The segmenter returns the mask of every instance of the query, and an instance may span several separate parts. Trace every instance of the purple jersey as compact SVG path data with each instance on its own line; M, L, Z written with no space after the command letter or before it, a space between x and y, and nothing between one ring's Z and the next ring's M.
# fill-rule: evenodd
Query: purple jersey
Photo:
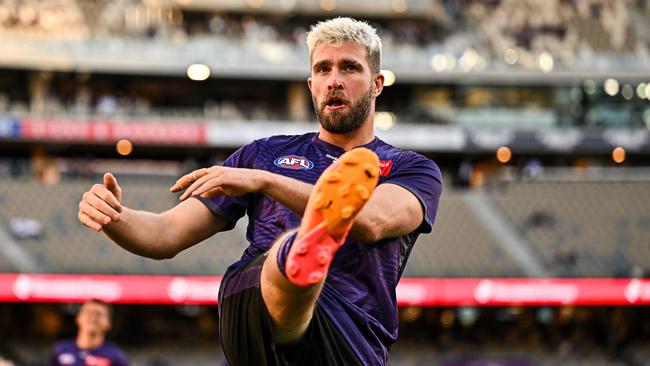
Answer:
M104 342L101 346L91 350L83 350L78 347L75 340L66 340L55 343L52 353L47 366L127 366L128 362L127 357L120 349L108 342Z
M431 232L442 189L442 180L439 168L430 160L414 152L402 151L376 138L371 142L363 146L374 151L381 161L379 184L389 183L398 185L410 191L418 198L425 212L424 220L418 229L411 233L401 237L385 239L373 244L364 244L349 240L338 250L332 263L318 303L348 342L363 364L383 364L387 362L389 348L396 340L398 327L396 297L396 286L405 267L407 259L419 234ZM295 136L275 136L255 141L239 149L224 162L224 166L259 169L294 178L313 185L324 170L345 151L341 148L319 139L317 132ZM249 244L240 261L231 266L229 271L246 263L256 256L269 250L274 241L283 233L300 225L301 217L271 198L261 193L251 193L240 197L230 197L222 196L202 201L214 212L227 222L226 230L232 229L238 219L247 213L249 220L246 236Z

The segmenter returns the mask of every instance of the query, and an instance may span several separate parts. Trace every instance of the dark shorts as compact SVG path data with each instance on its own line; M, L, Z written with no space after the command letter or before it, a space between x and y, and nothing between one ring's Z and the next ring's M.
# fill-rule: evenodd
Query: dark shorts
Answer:
M272 340L272 322L261 295L260 282L261 271L266 255L260 255L247 264L227 273L222 282L219 295L220 331L221 341L226 358L232 366L319 365L327 366L342 365L362 365L338 330L332 324L321 307L317 304L313 317L304 337L297 344L287 345L275 345Z

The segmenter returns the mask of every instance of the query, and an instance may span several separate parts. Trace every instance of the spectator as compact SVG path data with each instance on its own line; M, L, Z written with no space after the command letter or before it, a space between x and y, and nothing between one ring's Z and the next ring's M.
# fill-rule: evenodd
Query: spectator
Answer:
M106 333L111 329L111 306L103 301L92 299L83 304L76 318L78 329L77 338L58 342L54 345L51 356L48 362L48 366L84 366L88 365L99 366L128 366L128 360L124 353L114 345L105 341Z

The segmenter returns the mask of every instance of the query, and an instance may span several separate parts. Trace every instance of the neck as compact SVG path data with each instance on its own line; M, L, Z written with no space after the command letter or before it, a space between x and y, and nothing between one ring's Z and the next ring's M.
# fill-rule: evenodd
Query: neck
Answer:
M373 141L375 137L374 131L373 118L372 113L367 120L363 123L359 129L347 133L341 134L332 133L320 127L319 134L319 138L324 141L340 147L346 151L348 151L356 147L367 144Z
M76 343L79 348L85 350L90 349L94 349L100 346L104 341L105 336L101 333L79 332L76 339Z

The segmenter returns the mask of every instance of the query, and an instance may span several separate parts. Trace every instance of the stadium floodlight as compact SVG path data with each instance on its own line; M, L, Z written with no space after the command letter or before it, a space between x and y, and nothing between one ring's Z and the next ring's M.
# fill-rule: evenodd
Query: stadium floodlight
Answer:
M604 82L603 87L606 93L611 96L615 96L619 91L619 83L616 79L610 78L609 78Z
M456 65L456 60L453 55L449 53L443 54L436 54L432 56L431 61L431 67L437 72L451 71Z
M511 160L512 156L512 152L510 148L506 146L500 146L497 150L496 155L497 159L500 163L505 164L509 162Z
M632 99L634 95L634 91L631 85L627 84L623 86L621 93L624 99L626 100L630 100Z
M509 48L504 51L504 59L507 64L512 65L516 64L518 62L519 56L518 51L514 49L510 48Z
M543 72L549 72L553 70L554 66L554 61L553 56L549 53L545 51L539 55L538 60L538 64L540 68Z
M645 98L649 100L650 100L650 82L648 82L647 84L646 82L645 91Z
M445 53L444 56L446 60L446 64L447 70L453 70L456 65L456 58L450 53Z
M638 84L636 91L637 95L640 99L645 99L647 96L646 92L646 88L647 86L645 82L641 82L643 83Z
M322 10L327 11L332 11L336 9L336 0L320 0L320 6Z
M188 77L192 80L198 81L202 81L208 79L210 75L210 69L207 65L201 64L193 64L188 66L187 73Z
M384 76L384 86L390 86L394 84L396 80L396 79L395 75L393 71L386 69L380 70L380 71Z
M382 111L375 114L374 121L374 127L383 131L387 131L393 127L396 121L396 115L391 112Z
M116 150L120 155L125 156L129 155L132 153L133 149L133 145L131 141L126 139L121 139L123 140L119 140L116 144Z
M394 12L397 13L404 13L407 9L407 4L405 0L393 0L391 3L391 7Z
M626 150L622 147L618 146L612 150L612 159L616 164L620 164L624 162L626 158Z
M447 66L447 61L446 57L442 54L437 54L431 57L431 65L435 72L442 72L446 70Z
M480 56L474 49L470 47L465 50L459 61L459 65L462 71L466 72L474 69L477 64L479 60Z

